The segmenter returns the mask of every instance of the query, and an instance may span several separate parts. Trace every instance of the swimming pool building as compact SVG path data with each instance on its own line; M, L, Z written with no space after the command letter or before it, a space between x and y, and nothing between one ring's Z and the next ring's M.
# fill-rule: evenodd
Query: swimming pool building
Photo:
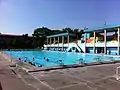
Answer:
M44 49L58 51L76 52L89 53L97 53L112 54L119 55L120 53L120 25L104 25L104 26L93 28L89 28L84 30L83 38L82 38L78 40L71 41L70 37L75 38L76 36L77 35L70 33L64 33L55 35L47 36L47 42L44 46Z

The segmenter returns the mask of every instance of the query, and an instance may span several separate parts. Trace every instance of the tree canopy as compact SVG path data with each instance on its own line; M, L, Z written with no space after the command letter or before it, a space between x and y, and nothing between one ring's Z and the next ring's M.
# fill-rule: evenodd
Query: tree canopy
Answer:
M41 28L36 28L33 32L32 37L29 37L28 34L24 34L20 36L13 36L15 35L11 36L5 36L1 35L0 38L1 43L0 46L1 50L3 47L4 49L11 48L19 49L22 48L20 49L34 48L43 47L44 43L45 45L46 40L46 36L57 34L64 33L72 33L76 35L78 40L79 39L80 39L83 33L83 30L77 29L72 29L67 27L60 30L55 30L55 29L53 30L46 27L39 27ZM72 41L76 40L76 39L71 37L70 40Z
M84 34L83 30L77 29L72 29L67 27L60 30L53 30L46 27L40 27L42 28L37 28L34 30L33 37L35 37L36 41L37 39L39 43L40 42L41 42L41 43L43 46L46 41L46 36L55 35L53 34L67 33L72 33L76 35L76 39L75 38L71 38L71 41L77 40L77 39L81 39L82 37L83 32ZM39 40L42 39L42 42L40 41Z
M73 33L77 35L82 36L80 35L84 33L83 30L78 29L74 29L68 28L67 27L62 29L63 30L53 30L46 27L42 27L40 28L36 28L34 31L33 36L36 37L45 37L51 35L63 33Z
M50 35L51 31L51 30L46 27L41 27L43 28L36 28L34 31L33 36L36 37L45 37L49 35Z

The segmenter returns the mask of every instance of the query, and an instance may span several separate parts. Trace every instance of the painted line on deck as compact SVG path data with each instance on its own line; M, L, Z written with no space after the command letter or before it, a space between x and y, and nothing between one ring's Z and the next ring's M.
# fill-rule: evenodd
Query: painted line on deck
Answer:
M37 90L41 90L39 88L25 81L20 74L17 74L20 79L26 84L29 86L31 86L35 88Z
M53 90L57 90L52 87L48 84L38 79L37 77L35 77L34 75L31 75L32 77L34 77L34 79L35 79L45 86ZM30 74L29 74L30 75Z

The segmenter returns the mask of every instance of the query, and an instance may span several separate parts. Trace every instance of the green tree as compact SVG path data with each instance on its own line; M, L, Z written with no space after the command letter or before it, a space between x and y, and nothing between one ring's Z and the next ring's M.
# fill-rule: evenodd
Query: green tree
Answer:
M43 28L38 28L34 30L34 32L33 36L36 37L45 37L49 35L51 35L51 30L46 27L41 27Z
M34 30L33 36L35 41L38 41L34 44L37 44L34 46L42 47L44 44L47 36L51 35L51 30L46 27L41 27L43 28L38 28Z
M63 33L61 30L51 30L51 35Z
M73 30L70 28L65 28L61 30L63 31L61 32L65 33L70 32L68 33L73 33Z
M75 33L77 38L75 39L81 39L83 34L84 34L84 31L82 30L76 29L72 30L74 31L74 35Z

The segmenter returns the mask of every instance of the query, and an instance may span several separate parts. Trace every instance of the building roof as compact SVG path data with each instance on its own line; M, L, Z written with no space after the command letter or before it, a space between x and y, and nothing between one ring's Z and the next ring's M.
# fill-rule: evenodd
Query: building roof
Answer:
M104 26L92 28L87 28L89 29L84 30L84 32L89 32L98 31L102 31L106 29L108 30L112 30L111 29L120 27L120 25L104 25Z
M47 38L56 37L62 36L66 36L70 35L71 36L75 36L75 34L69 33L63 33L59 34L47 36Z

